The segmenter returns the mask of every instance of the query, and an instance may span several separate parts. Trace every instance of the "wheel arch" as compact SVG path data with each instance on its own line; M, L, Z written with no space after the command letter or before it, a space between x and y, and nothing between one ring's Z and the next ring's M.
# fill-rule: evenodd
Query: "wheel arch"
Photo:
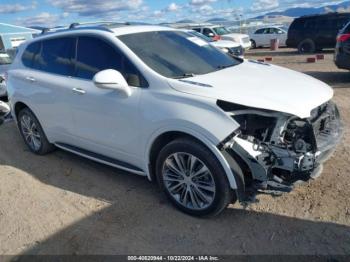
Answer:
M147 164L148 162L147 171L147 175L149 180L154 181L156 180L155 175L155 163L158 154L163 147L172 141L178 138L186 137L194 140L200 143L210 150L217 158L223 167L231 188L235 190L237 189L237 185L235 177L228 163L216 145L213 143L203 135L188 129L189 130L171 130L163 131L152 138L146 154Z
M29 106L26 104L20 101L19 101L15 103L14 106L13 111L14 109L14 116L16 119L16 121L19 113L19 112L25 108L27 108L31 110Z

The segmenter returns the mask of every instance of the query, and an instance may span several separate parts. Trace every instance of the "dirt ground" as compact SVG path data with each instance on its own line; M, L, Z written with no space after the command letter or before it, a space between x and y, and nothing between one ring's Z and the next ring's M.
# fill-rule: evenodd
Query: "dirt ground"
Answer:
M272 53L265 49L248 51L247 57L255 59L269 56L273 57L273 63L307 73L332 85L335 90L335 100L339 105L346 127L344 139L333 157L326 163L323 175L318 179L297 187L292 193L276 198L266 195L259 195L260 202L244 209L238 205L231 206L218 217L210 219L198 219L185 215L173 208L155 186L144 178L101 165L60 150L43 157L32 155L24 145L14 124L8 123L0 127L0 254L156 254L307 254L312 255L333 254L350 254L350 133L350 72L339 70L333 65L331 52L325 52L325 60L312 64L305 63L306 56L297 55L294 50L285 49Z

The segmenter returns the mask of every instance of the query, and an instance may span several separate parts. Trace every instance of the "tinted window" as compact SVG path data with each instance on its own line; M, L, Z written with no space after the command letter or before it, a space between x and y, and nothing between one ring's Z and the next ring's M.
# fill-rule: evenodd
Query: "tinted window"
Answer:
M201 31L201 29L199 28L195 28L191 29L193 30L200 33Z
M266 29L260 29L256 31L255 34L263 34L265 30Z
M52 73L69 76L73 76L74 68L73 59L75 55L75 38L70 38L67 37L63 38L59 38L42 41L42 48L41 52L39 56L35 57L34 61L34 68L47 72Z
M208 28L204 28L203 30L203 34L206 36L209 36L209 34L214 34L212 30Z
M24 65L28 67L32 67L33 61L34 56L38 54L40 50L41 44L40 42L37 42L30 44L25 50L22 56L22 61Z
M349 32L350 34L350 23L348 23L344 28L342 31L342 33L348 34Z
M203 40L187 33L175 31L160 31L158 32L150 32L131 34L119 36L119 39L122 41L151 68L163 76L174 78L181 78L190 77L194 75L204 74L219 70L228 67L238 65L242 61L233 58L226 54L220 51Z
M78 42L78 47L76 67L76 76L81 78L88 79L92 79L96 73L106 69L114 69L118 71L123 74L129 85L140 87L148 86L145 80L131 62L115 48L106 42L102 40L92 37L79 37Z

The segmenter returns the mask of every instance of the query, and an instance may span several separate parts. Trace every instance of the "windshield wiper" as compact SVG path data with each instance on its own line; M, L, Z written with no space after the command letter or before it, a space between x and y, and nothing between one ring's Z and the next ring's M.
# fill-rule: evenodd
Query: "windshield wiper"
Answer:
M228 68L234 66L233 64L231 65L221 65L217 66L217 69L220 69L218 70Z
M181 79L190 77L194 77L197 76L193 73L184 73L183 75L179 76L172 77L175 79Z

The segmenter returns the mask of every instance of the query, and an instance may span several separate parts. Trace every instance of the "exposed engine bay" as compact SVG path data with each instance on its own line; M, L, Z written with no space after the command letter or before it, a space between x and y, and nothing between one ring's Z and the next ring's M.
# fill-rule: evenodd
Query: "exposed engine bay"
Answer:
M305 181L313 177L319 176L322 171L322 162L328 159L334 149L335 144L341 139L342 127L338 110L336 106L333 102L328 102L315 109L311 113L311 117L306 119L301 119L295 116L283 113L251 108L222 101L217 101L218 106L230 115L241 127L237 130L220 145L221 151L225 151L227 159L228 155L245 168L243 178L235 178L242 180L239 184L243 185L245 191L249 189L270 191L277 194L281 192L291 192L294 182L301 181Z

